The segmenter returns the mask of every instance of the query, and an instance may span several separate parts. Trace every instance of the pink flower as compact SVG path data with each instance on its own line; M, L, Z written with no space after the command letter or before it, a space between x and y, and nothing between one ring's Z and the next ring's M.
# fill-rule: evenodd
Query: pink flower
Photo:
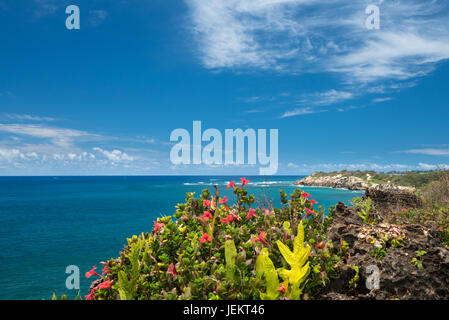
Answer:
M202 237L200 239L200 243L209 242L211 241L211 239L209 235L210 234L204 233Z
M93 288L88 295L85 295L86 300L94 300L95 298L95 294L94 296L95 291Z
M389 231L398 235L402 234L401 233L399 229L395 227L392 227Z
M242 179L241 177L241 181L242 187L250 182L250 181L243 177Z
M203 200L203 206L207 206L208 208L211 204L211 201L209 200Z
M306 217L307 217L312 214L316 214L315 213L314 211L307 208L305 208L306 212Z
M320 249L324 248L325 246L324 242L321 242L317 244L316 247Z
M239 221L239 216L237 216L234 212L230 211L228 216L231 222L232 221Z
M105 262L101 262L99 263L103 265L102 274L103 275L106 273L110 272L110 270L107 263Z
M219 203L222 204L226 204L226 203L228 200L225 195L220 201Z
M311 197L311 195L310 194L306 192L302 192L301 197L308 199L306 198Z
M212 218L212 216L210 212L209 211L205 211L203 215L202 214L202 218L206 221L207 221Z
M255 242L259 242L263 243L267 245L269 245L269 243L265 240L264 235L265 237L265 232L261 232L259 236L257 237L252 239L253 244Z
M235 183L236 182L232 181L227 185L227 189L232 188L236 187L235 186Z
M248 220L252 217L258 218L257 217L255 214L256 211L254 209L250 208L249 211L248 215L246 217Z
M112 284L113 284L113 280L108 280L104 281L97 286L98 289L110 289Z
M229 222L232 221L232 217L230 220L230 216L225 217L227 218L223 218L219 221L222 223L227 223L225 224L229 225Z
M158 232L161 228L165 226L165 224L163 223L159 223L155 221L154 222L154 226L156 230L154 231Z
M228 225L229 225L229 222L235 221L239 221L239 216L238 216L232 211L231 210L226 218L222 218L220 221L220 222L225 223Z
M270 210L265 208L261 209L263 210L264 214L269 215L270 214Z
M94 271L96 268L96 266L93 266L93 268L85 274L86 278L90 278L93 274L94 275L101 277L98 273Z
M283 284L280 284L278 291L282 293L285 293L285 288Z
M175 266L172 262L169 266L167 273L167 274L171 274L173 277L174 280L177 275L178 274Z

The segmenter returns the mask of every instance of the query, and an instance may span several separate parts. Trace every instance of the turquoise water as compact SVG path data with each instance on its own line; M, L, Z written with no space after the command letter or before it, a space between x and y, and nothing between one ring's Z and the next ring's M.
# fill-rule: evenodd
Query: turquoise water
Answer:
M67 275L65 271L68 265L78 265L81 273L81 295L87 294L91 279L87 279L83 276L94 264L101 271L100 261L105 261L112 257L117 257L124 244L127 237L151 230L155 219L160 216L173 214L175 204L183 202L186 192L194 191L199 195L202 190L207 188L214 192L213 185L217 183L222 194L226 195L232 202L236 197L224 187L231 180L241 181L236 177L197 177L159 176L157 177L0 177L0 299L50 299L53 292L64 293L73 298L77 292L66 289L65 284ZM261 187L268 187L275 204L279 206L279 190L283 189L290 194L296 187L291 184L300 177L277 177L259 177L246 177L251 181L247 189L257 197ZM323 188L303 187L325 208L340 201L348 203L352 198L360 196L361 192Z

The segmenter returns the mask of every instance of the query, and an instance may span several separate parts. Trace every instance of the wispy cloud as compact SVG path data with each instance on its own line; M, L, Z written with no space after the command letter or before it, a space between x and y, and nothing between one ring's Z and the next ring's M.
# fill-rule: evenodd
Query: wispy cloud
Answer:
M90 25L95 27L101 24L105 21L108 16L108 12L105 10L90 10L89 13L89 20L88 20Z
M390 101L393 99L390 97L385 97L383 98L377 98L372 100L373 103L380 103Z
M134 157L128 155L128 154L116 149L111 151L105 150L101 148L97 147L94 147L93 150L98 152L105 156L108 160L114 163L127 162L129 162L134 161Z
M299 108L288 111L287 111L280 116L280 118L286 118L291 117L304 115L318 113L322 112L326 112L328 110L320 110L308 107L304 107L306 108Z
M52 14L59 8L63 6L67 1L63 0L34 0L33 1L35 4L37 9L33 11L37 17L40 17Z
M256 68L273 70L297 74L305 72L336 72L348 83L365 83L389 80L405 80L425 75L433 70L438 62L449 59L449 24L448 5L447 1L397 0L393 1L337 0L186 0L190 10L192 29L196 37L201 60L205 67L213 69L229 68L234 69ZM378 4L381 11L381 30L366 30L365 25L366 16L365 9L368 4Z
M449 149L444 149L428 148L424 148L422 149L412 149L403 151L399 151L399 153L417 154L435 156L449 156Z
M423 171L439 169L449 169L449 165L443 163L433 164L423 163L421 162L417 164L401 164L397 163L385 164L381 164L369 162L365 163L329 163L307 164L301 164L287 163L287 169L292 173L297 173L308 174L312 172L319 171L323 171L328 172L332 171L349 170L373 170L379 172L404 171L414 170Z
M317 92L303 95L302 97L298 102L301 104L305 104L315 106L328 106L348 100L353 98L354 94L350 92L346 91L340 91L333 89L327 91L321 92Z
M303 94L302 97L295 103L302 105L307 105L307 107L297 108L290 110L284 112L279 118L285 118L295 116L317 113L328 112L330 109L322 109L322 107L328 107L354 98L353 93L346 91L340 91L333 89L326 91L322 92L318 92L307 94ZM345 111L356 107L351 107L341 108L341 107L336 110L339 111Z
M63 147L67 147L71 145L73 139L79 137L98 136L83 131L71 129L48 127L48 126L29 124L0 124L0 131L21 135L29 136L35 138L40 138L49 139L56 145Z
M26 114L5 113L0 113L0 118L3 118L11 120L27 121L44 122L49 122L56 121L56 119L51 117L39 116L32 115Z

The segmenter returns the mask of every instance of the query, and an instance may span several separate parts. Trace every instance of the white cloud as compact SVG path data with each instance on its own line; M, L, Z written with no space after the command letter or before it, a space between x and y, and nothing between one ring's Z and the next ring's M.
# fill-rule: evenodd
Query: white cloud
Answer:
M294 170L294 172L308 174L315 171L326 171L324 172L347 170L373 170L379 172L404 171L416 170L423 171L434 170L439 168L444 169L449 169L449 164L434 164L418 163L417 165L392 163L390 164L366 163L322 163L320 164L303 164L296 167L291 166L287 165L290 169Z
M280 118L284 118L303 115L309 114L312 114L321 112L325 112L327 110L318 110L313 108L307 107L305 108L299 108L288 111L287 111L280 116Z
M438 166L437 165L433 165L424 163L419 163L419 167L423 169L421 170L434 170L438 168Z
M110 151L104 150L98 147L94 147L93 150L98 152L105 156L108 160L114 163L127 162L129 162L134 161L134 158L123 152L119 150L114 150Z
M403 151L401 151L401 153L416 154L428 155L435 156L449 156L449 149L440 149L428 148L425 148L421 149L414 149Z
M90 10L89 13L89 24L94 27L99 25L103 23L106 19L108 15L108 12L105 10Z
M34 11L37 16L39 17L47 15L52 14L62 5L61 1L53 0L33 0L37 7L37 10Z
M55 121L56 119L49 117L36 116L27 114L22 114L6 113L0 114L5 118L12 120L28 121L47 122Z
M189 7L192 26L198 45L200 58L206 68L217 69L229 68L234 69L256 68L273 70L297 74L305 72L335 72L341 75L346 81L363 83L384 80L404 80L424 75L433 70L437 62L449 59L449 21L447 1L397 0L393 1L339 0L186 0ZM365 26L366 15L365 8L370 4L376 4L380 7L381 19L381 30L367 30Z
M392 100L392 98L390 97L386 97L382 98L379 98L373 99L374 104L375 103L379 103L386 102Z
M86 132L77 130L69 129L54 128L40 125L22 124L0 124L0 131L21 135L29 136L35 138L42 138L51 139L54 144L63 147L70 147L73 138L91 136L95 136Z

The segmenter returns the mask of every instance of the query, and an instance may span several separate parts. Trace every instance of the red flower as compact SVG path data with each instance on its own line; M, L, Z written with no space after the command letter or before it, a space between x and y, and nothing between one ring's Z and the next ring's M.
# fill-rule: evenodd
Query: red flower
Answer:
M236 182L232 181L227 185L227 189L232 188L236 187L235 186L235 183Z
M310 194L306 192L302 192L301 197L308 199L306 198L311 197L311 195Z
M211 241L211 239L209 235L210 234L204 233L202 237L200 239L200 243L209 242Z
M229 216L225 217L227 218L222 218L220 221L220 222L225 223L228 225L229 225L229 222L233 220L231 219L230 221Z
M255 214L256 211L254 209L250 208L249 211L248 215L246 217L248 220L252 217L258 218L257 217Z
M110 272L110 270L107 263L105 262L101 262L99 263L103 265L102 274L103 275L106 273Z
M269 245L267 241L265 240L264 235L265 237L265 232L261 232L259 236L255 238L252 239L253 244L255 242L259 242L263 243L267 245Z
M225 195L219 202L221 204L226 204L226 203L228 200Z
M242 179L241 177L241 181L242 187L247 184L249 183L249 179L248 181L247 179L243 177Z
M321 242L317 244L316 247L320 249L324 248L325 244L324 246L324 242Z
M282 293L285 293L285 288L283 284L280 284L278 291Z
M231 211L228 216L228 217L230 220L231 221L239 221L239 216L238 216L233 212Z
M94 300L95 298L95 294L94 296L95 291L93 288L88 295L85 295L86 300Z
M174 280L177 275L178 274L175 266L172 262L169 266L167 273L167 274L171 274L173 277Z
M203 200L203 206L205 206L209 207L211 204L210 200Z
M307 217L312 214L316 214L315 213L314 211L307 208L305 208L306 212L306 217Z
M93 266L93 268L85 274L86 278L90 278L93 274L94 275L101 277L98 273L94 271L96 268L96 266Z
M202 218L206 221L207 221L212 218L212 216L210 212L209 211L205 211L203 215L202 214Z
M310 199L311 204L317 204L318 202L316 200L312 199Z
M239 219L239 217L232 212L231 211L227 217L220 220L220 222L225 223L228 225L229 225L229 222L236 221L240 220Z
M113 284L113 280L107 280L99 284L96 288L101 289L110 289L112 284Z
M155 220L154 223L154 227L156 228L156 232L158 232L161 228L165 226L165 224L163 223L157 223Z

